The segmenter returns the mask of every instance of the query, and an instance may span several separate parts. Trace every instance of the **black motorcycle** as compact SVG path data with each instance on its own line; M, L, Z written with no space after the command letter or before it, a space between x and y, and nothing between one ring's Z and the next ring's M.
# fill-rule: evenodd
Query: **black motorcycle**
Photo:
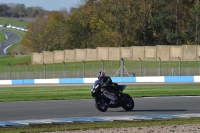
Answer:
M124 88L125 90L126 85L118 85L117 83L117 87L115 87L111 89L109 89L109 92L114 93L116 97L117 100L112 100L104 96L103 91L105 90L105 86L103 86L99 83L94 84L94 85L92 89L91 90L92 97L94 97L95 105L95 106L98 110L102 112L106 112L108 110L108 106L110 108L116 108L121 107L127 111L131 111L134 107L134 101L130 95L123 93Z

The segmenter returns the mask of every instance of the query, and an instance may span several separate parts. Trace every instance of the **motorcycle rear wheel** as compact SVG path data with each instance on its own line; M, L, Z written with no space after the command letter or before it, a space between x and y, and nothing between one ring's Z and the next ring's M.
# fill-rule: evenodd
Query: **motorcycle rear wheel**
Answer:
M124 94L123 100L122 103L122 108L126 110L126 111L130 111L133 110L133 109L135 105L133 100L132 97L131 98L128 94Z
M97 97L93 98L95 99L95 103L94 103L96 108L100 111L102 112L106 112L108 109L108 105L102 101L103 100Z

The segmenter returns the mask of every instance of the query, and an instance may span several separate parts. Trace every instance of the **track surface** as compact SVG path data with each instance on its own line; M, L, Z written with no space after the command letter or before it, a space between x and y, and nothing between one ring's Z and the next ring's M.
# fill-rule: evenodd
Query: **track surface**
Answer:
M21 40L22 39L21 36L15 33L8 30L2 29L0 28L1 29L0 32L4 33L7 37L7 38L2 44L1 42L0 49L0 55L3 55L4 53L4 49L9 46Z
M133 111L128 112L121 108L115 108L113 109L109 108L107 112L102 112L98 111L95 107L92 99L84 100L63 100L41 101L33 101L13 102L0 102L0 121L20 120L37 119L44 119L59 118L80 117L84 117L107 116L114 116L135 115L158 114L156 115L164 114L168 114L172 115L179 114L191 114L200 112L200 97L162 97L158 98L134 98L135 103L135 107Z

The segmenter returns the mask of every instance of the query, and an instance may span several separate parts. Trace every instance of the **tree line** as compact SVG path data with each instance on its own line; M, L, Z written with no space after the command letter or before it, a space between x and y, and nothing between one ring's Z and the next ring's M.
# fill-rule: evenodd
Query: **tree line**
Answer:
M27 7L23 4L18 4L10 3L8 4L4 3L0 3L0 17L12 17L17 18L26 17L33 18L44 15L45 14L49 12L49 11L42 9L42 7Z
M69 13L66 11L54 11L39 17L35 22L31 23L27 26L28 31L22 43L25 48L38 52L47 51L81 48L111 47L147 46L164 45L199 45L200 41L200 4L199 0L84 0L84 4L73 10Z

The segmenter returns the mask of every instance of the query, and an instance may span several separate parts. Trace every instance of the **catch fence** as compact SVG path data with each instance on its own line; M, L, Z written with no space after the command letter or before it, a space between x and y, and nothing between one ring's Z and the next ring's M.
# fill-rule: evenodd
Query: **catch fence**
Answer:
M41 79L64 78L90 78L97 77L97 73L102 70L106 72L106 75L113 77L127 77L131 76L131 77L135 76L139 77L148 76L199 76L200 74L200 62L198 61L157 61L126 61L122 60L118 61L103 61L103 60L99 62L84 62L86 61L80 62L55 64L51 64L35 65L30 65L28 64L13 66L10 64L7 66L0 66L0 80L17 79Z

